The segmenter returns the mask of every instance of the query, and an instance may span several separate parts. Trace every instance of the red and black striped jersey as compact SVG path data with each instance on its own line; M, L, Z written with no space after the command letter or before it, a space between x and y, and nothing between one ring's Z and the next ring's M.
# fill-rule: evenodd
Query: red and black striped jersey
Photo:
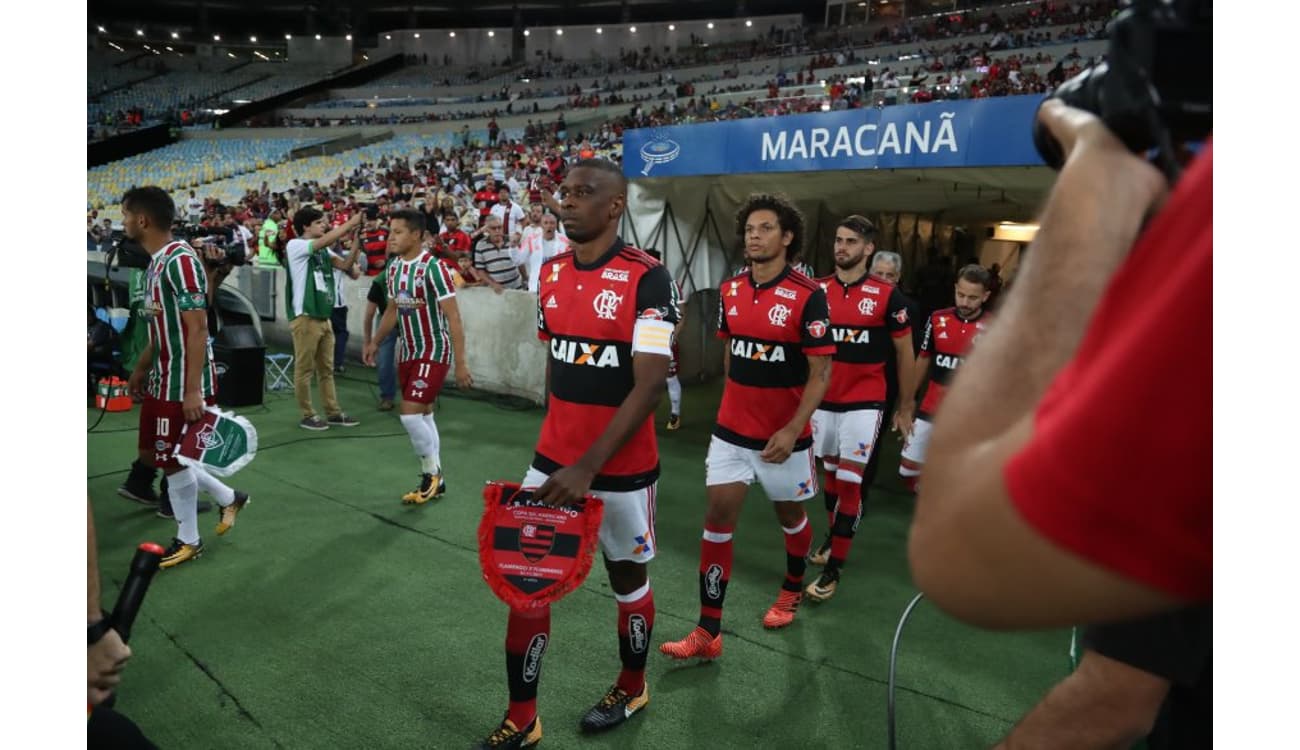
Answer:
M755 283L749 270L721 283L718 336L725 339L730 353L728 375L713 435L721 439L744 448L759 450L795 416L809 373L808 356L832 355L834 351L825 294L815 281L787 266L775 279L763 284ZM800 451L811 444L811 426L805 425L794 447Z
M992 316L982 311L970 320L965 320L958 315L954 307L933 312L927 320L924 339L919 356L931 359L926 392L919 409L919 416L932 417L939 405L957 369L975 341L992 323Z
M853 283L845 283L834 275L817 280L825 293L830 314L832 337L836 345L831 381L820 408L827 411L841 412L863 409L883 409L887 400L887 377L885 371L894 339L911 335L911 329L905 301L896 286L865 274Z
M536 449L534 467L548 473L576 463L603 432L634 386L632 355L636 322L642 318L674 324L679 320L679 302L673 280L665 268L652 257L617 238L609 250L590 266L580 263L572 250L560 254L541 264L538 300L538 335L550 348L549 404ZM601 468L591 488L608 491L630 491L647 486L657 480L659 467L653 416L648 416L633 436Z

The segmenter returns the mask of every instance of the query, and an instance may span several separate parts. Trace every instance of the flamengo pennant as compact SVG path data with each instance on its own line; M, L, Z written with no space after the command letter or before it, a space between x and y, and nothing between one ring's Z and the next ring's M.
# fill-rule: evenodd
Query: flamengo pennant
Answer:
M599 499L587 497L581 507L549 507L534 500L532 492L512 483L489 482L484 489L485 510L479 528L479 557L484 579L497 597L515 609L530 609L548 605L561 599L584 581L592 566L604 506Z

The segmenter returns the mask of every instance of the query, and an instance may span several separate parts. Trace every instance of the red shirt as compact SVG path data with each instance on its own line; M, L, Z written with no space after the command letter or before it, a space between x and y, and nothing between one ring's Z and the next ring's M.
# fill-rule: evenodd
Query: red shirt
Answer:
M1004 478L1012 501L1026 521L1051 542L1130 579L1183 598L1204 601L1212 596L1212 461L1213 457L1212 370L1212 150L1208 142L1203 153L1185 172L1162 211L1151 221L1102 297L1075 356L1056 377L1037 409L1032 439L1004 466Z
M490 214L491 208L495 206L498 201L499 191L484 189L477 191L474 195L474 200L476 203L481 202L484 204L480 209L480 214L483 218Z
M454 231L444 232L439 235L446 248L448 253L462 252L469 253L472 249L472 242L470 236L462 230L458 229Z
M383 270L387 259L388 233L387 229L380 227L372 230L368 229L363 232L362 237L363 250L367 261L366 275L371 277L376 276Z
M927 322L922 346L919 357L931 359L926 392L919 409L919 416L928 420L933 416L948 388L952 378L974 342L992 322L992 316L981 309L980 313L970 320L964 320L957 313L955 307L933 312Z
M815 281L788 266L774 280L756 285L749 270L721 283L718 336L728 340L731 361L713 435L743 448L762 450L773 435L794 417L809 374L808 356L835 354L825 293ZM800 451L811 445L811 427L805 425L793 448Z
M592 265L581 265L573 252L564 252L541 264L538 300L538 336L550 346L550 397L532 465L547 474L575 463L604 431L634 385L632 347L635 323L643 317L675 323L680 319L672 279L665 268L648 255L616 238L614 245ZM650 485L658 478L659 466L653 415L649 415L629 440L600 469L591 488L615 492L636 490Z
M905 302L895 286L865 274L861 278L847 285L834 275L816 280L826 295L831 324L831 337L835 344L831 381L820 408L827 411L839 412L866 409L885 409L887 397L886 369L894 339L911 336L911 329Z

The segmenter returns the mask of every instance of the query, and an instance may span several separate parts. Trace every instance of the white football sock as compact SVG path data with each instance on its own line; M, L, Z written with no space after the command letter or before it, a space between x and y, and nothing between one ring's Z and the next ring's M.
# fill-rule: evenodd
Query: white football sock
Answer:
M399 419L408 433L414 451L421 460L423 473L436 473L429 466L432 461L433 439L430 428L423 415L415 414L402 414Z
M225 507L234 502L235 498L234 490L217 479L204 469L199 467L191 466L189 470L194 473L199 491L205 492L212 496L220 506Z
M193 469L187 468L177 473L168 475L168 495L178 527L177 537L186 544L197 544L200 540L198 529L197 506L198 486Z
M673 376L667 379L667 384L670 400L670 409L672 414L677 415L681 414L682 387L678 376Z
M430 428L432 439L432 447L430 455L432 459L433 470L428 473L440 473L440 436L433 413L429 412L423 416Z

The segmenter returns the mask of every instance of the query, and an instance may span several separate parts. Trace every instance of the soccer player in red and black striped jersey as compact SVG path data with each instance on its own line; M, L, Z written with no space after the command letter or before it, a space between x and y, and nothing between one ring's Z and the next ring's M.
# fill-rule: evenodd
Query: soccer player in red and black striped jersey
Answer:
M421 462L420 486L403 496L402 503L420 505L445 492L440 460L440 439L433 413L433 404L443 385L454 354L455 374L458 386L464 389L473 385L467 364L463 330L450 269L422 246L425 229L423 213L412 209L402 209L391 213L389 242L393 244L395 257L390 261L386 273L387 307L378 329L364 349L363 358L367 365L374 366L379 345L396 326L400 328L398 378L403 392L399 408L400 419Z
M826 294L835 344L834 375L824 400L813 416L814 454L822 460L825 471L824 495L829 518L827 539L809 561L825 567L819 576L805 591L812 601L825 601L833 597L862 514L863 476L877 446L888 405L887 371L892 347L898 382L910 382L914 361L911 332L905 300L897 287L869 274L867 264L874 249L875 227L864 216L850 215L837 225L834 243L835 274L818 280ZM910 402L899 406L910 425Z
M718 335L726 340L726 384L706 462L707 505L699 570L701 610L697 628L680 641L661 644L660 652L677 659L718 657L721 653L721 615L733 558L732 537L749 484L758 481L771 501L786 538L787 570L776 601L763 618L765 628L782 628L793 622L802 594L802 581L813 536L802 503L818 493L809 420L830 384L833 345L825 292L811 279L790 267L790 259L800 252L804 226L803 217L786 197L752 194L737 213L737 235L743 237L749 270L722 283Z
M983 309L991 294L991 273L981 266L973 264L961 268L955 287L955 306L933 312L927 321L918 366L911 381L899 381L903 384L900 401L912 405L922 383L928 383L917 417L912 424L901 428L906 439L901 457L899 473L905 484L914 492L924 463L931 432L932 419L957 369L975 341L992 322L992 316Z
M656 611L646 567L655 554L654 505L659 466L653 415L666 378L679 302L672 279L665 268L641 250L626 245L618 235L618 222L625 208L627 184L619 167L604 159L580 160L567 174L560 191L560 215L572 248L542 264L538 300L539 337L548 343L548 407L531 465L521 485L536 488L535 499L550 505L574 504L589 493L605 503L599 538L618 612L617 633L622 669L614 684L581 721L583 731L597 731L617 726L649 704L644 669ZM542 739L537 700L541 661L549 641L550 608L510 611L506 639L509 710L499 727L478 745L482 748L530 747Z
M178 530L160 565L168 568L202 556L203 548L197 525L197 497L201 484L223 506L216 533L225 534L248 501L248 495L235 492L200 469L184 467L172 455L186 424L200 420L207 405L215 404L215 372L208 337L207 314L207 277L202 260L186 242L173 240L170 232L175 210L171 197L159 187L149 186L128 190L122 203L124 233L150 253L142 311L147 319L149 340L128 380L130 393L142 399L138 447L142 456L151 455L153 464L164 471L168 485L167 490Z

